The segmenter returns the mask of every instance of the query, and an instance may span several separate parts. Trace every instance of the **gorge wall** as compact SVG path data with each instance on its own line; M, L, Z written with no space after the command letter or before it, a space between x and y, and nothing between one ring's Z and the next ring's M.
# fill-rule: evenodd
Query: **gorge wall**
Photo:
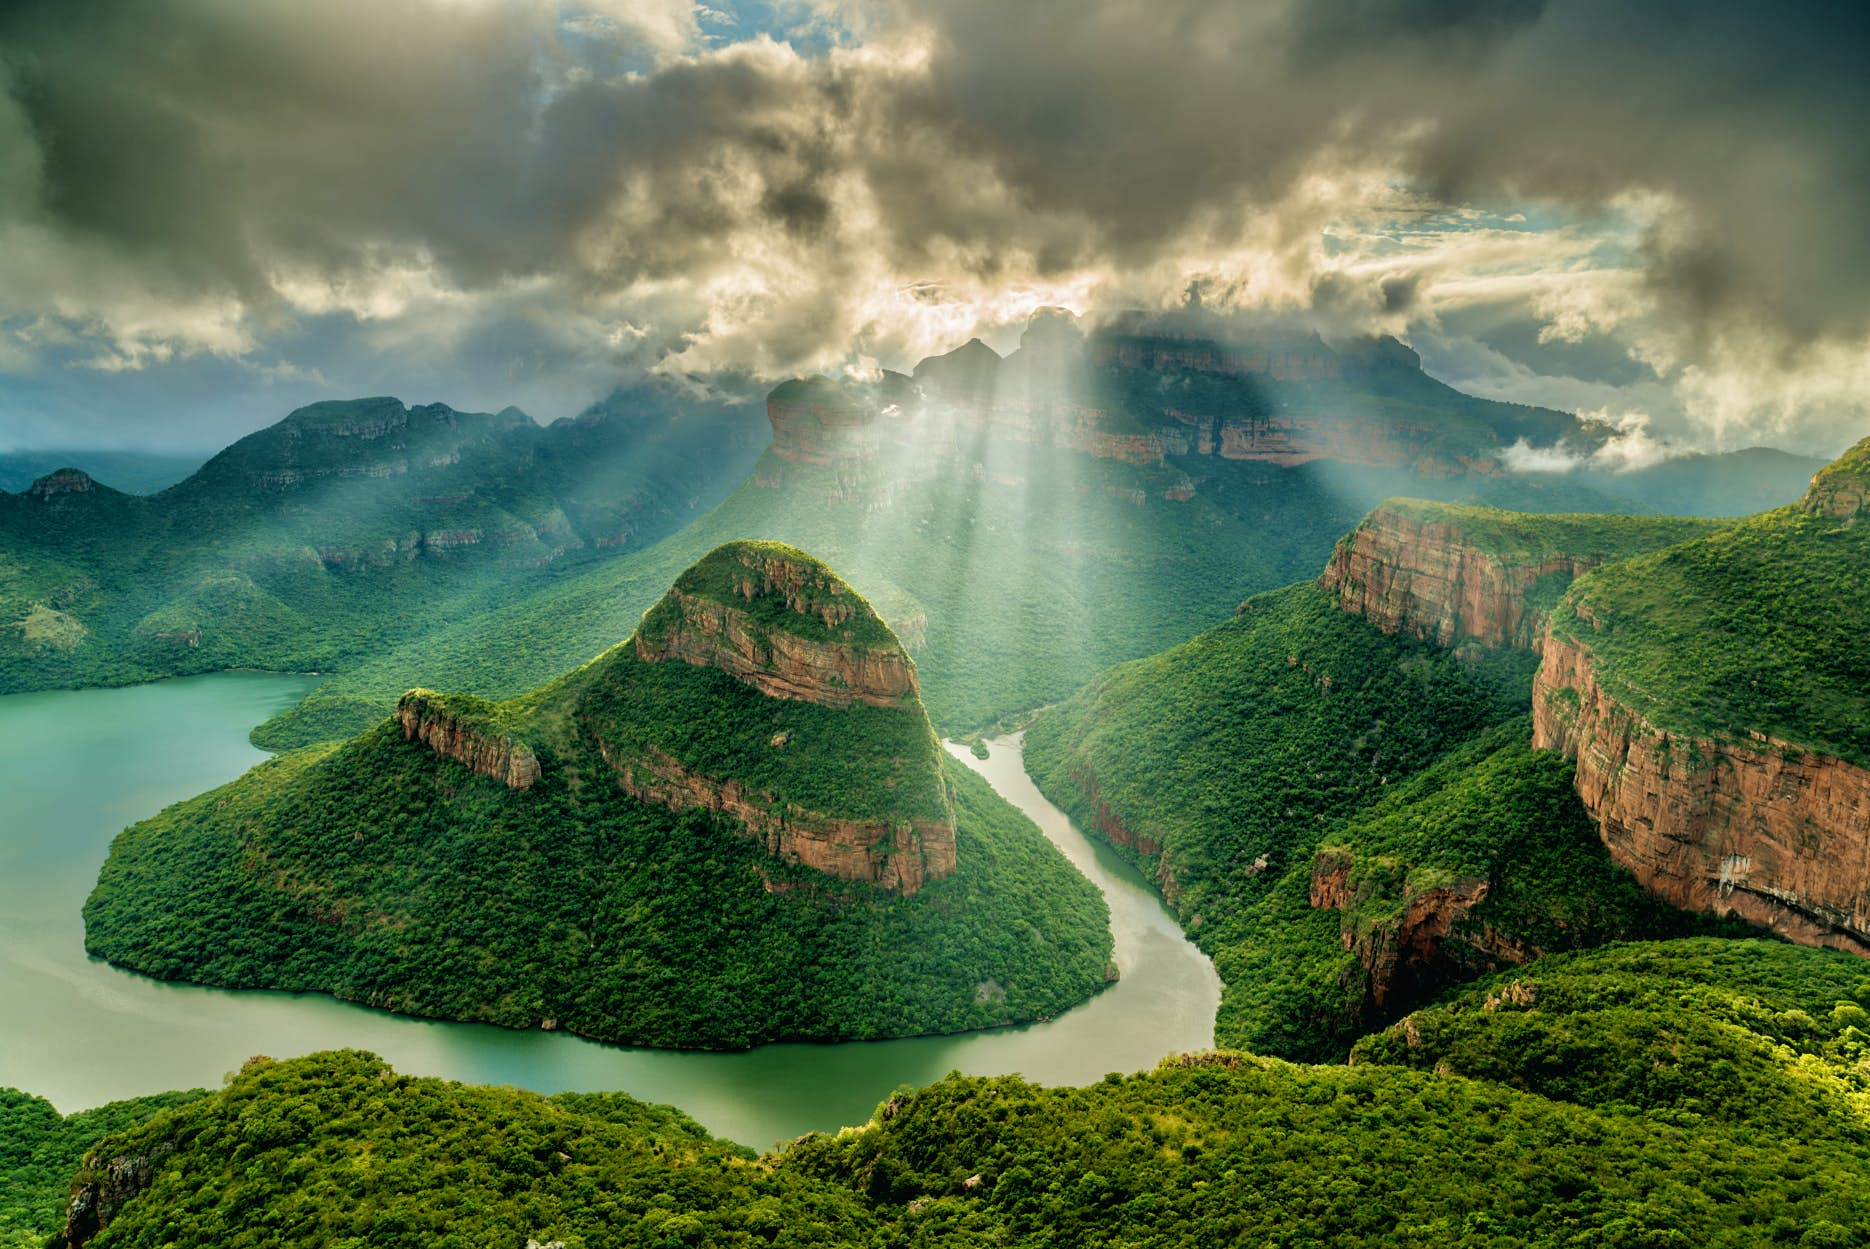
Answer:
M1575 759L1577 789L1613 858L1657 895L1685 909L1742 916L1796 941L1870 956L1870 770L1755 733L1742 740L1675 733L1657 727L1604 691L1586 642L1548 634L1534 688L1534 744Z
M1338 543L1320 581L1346 611L1368 619L1386 634L1402 633L1447 647L1471 640L1485 646L1537 650L1544 631L1546 613L1529 601L1536 588L1558 589L1605 558L1592 554L1508 555L1488 549L1460 522L1385 504L1372 512L1358 527Z

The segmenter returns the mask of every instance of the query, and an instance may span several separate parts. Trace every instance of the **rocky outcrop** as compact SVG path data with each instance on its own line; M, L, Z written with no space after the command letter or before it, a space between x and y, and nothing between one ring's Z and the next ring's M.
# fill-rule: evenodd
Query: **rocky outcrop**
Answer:
M637 656L651 663L674 659L721 670L766 694L834 707L857 705L894 706L919 695L914 665L900 644L885 629L875 643L840 638L872 617L867 605L821 565L763 550L755 544L735 544L729 552L711 557L731 561L730 588L724 598L718 586L681 580L649 614L633 640ZM783 601L785 613L799 617L796 627L754 614L754 601Z
M843 387L822 377L786 382L770 393L766 406L773 433L773 453L791 462L824 466L875 459L880 446L876 404L860 389Z
M399 700L395 715L406 740L418 741L440 756L454 760L476 773L496 779L515 790L527 790L541 775L539 760L531 747L506 735L491 732L471 711L462 710L462 699L445 697L426 690L410 690Z
M781 860L803 865L845 881L865 882L905 896L917 894L925 882L952 874L957 860L952 812L946 820L861 820L837 817L778 802L772 795L751 790L737 781L712 779L694 772L661 750L630 754L599 740L600 753L616 774L620 787L637 799L678 811L699 809L730 818Z
M57 496L88 493L97 488L97 483L84 471L74 468L63 468L44 475L32 482L26 493L34 499L45 499Z
M68 1199L66 1219L59 1242L61 1249L81 1249L108 1227L125 1204L150 1186L161 1158L174 1151L175 1143L163 1141L143 1153L118 1155L105 1158L87 1158Z
M1154 371L1186 370L1231 375L1262 375L1289 381L1332 379L1341 376L1340 358L1320 340L1314 339L1261 345L1231 346L1200 337L1164 334L1110 334L1097 336L1092 345L1092 358L1098 363Z
M677 617L653 634L639 630L634 642L637 655L650 663L673 659L719 669L766 694L840 708L862 703L878 706L894 705L919 693L913 665L900 647L870 648L846 643L811 641L793 633L762 628L747 612L697 596L673 590L667 598L677 610Z
M1754 732L1743 739L1688 735L1659 728L1604 690L1586 641L1547 633L1534 689L1534 745L1562 752L1576 761L1576 788L1612 856L1654 894L1686 909L1739 916L1799 942L1870 955L1870 770Z
M1504 556L1477 544L1461 525L1386 506L1375 509L1353 532L1339 541L1319 583L1337 596L1343 610L1365 617L1385 633L1401 633L1448 647L1470 640L1486 646L1537 650L1545 629L1545 613L1527 600L1537 586L1554 592L1606 558L1595 554Z
M1339 847L1322 849L1314 857L1308 895L1311 907L1342 912L1341 948L1354 954L1363 979L1361 1013L1365 1024L1409 1008L1456 979L1529 961L1544 952L1470 921L1470 913L1488 897L1491 883L1483 877L1461 877L1421 891L1404 894L1399 907L1386 898L1379 920L1365 918L1359 907L1369 900L1354 879L1355 857L1349 850Z

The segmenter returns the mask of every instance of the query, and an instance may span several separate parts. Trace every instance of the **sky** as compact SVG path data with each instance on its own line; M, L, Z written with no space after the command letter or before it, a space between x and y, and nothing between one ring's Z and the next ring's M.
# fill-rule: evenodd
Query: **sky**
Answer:
M698 391L751 395L792 374L903 368L975 336L1009 349L1034 306L1063 306L1086 316L1190 303L1254 326L1269 315L1334 337L1389 332L1414 345L1433 374L1475 393L1579 411L1618 429L1617 455L1768 445L1830 456L1870 431L1870 5L1816 0L1780 5L1710 0L374 0L0 0L0 451L41 446L209 450L315 399L377 394L555 419L646 376Z

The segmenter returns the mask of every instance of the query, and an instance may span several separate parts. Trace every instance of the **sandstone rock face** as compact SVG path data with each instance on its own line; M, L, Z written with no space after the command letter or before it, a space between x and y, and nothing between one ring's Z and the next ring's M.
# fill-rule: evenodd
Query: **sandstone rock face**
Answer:
M402 695L395 714L406 740L419 741L438 755L457 761L476 773L496 779L516 790L527 790L541 775L539 760L532 748L507 736L488 733L449 708L447 701L427 691L412 690Z
M679 582L634 638L637 656L652 663L675 658L692 664L717 668L768 695L840 708L858 703L890 707L920 694L913 665L900 644L872 645L808 638L787 629L764 626L747 610L681 589ZM748 553L738 557L745 572L736 576L734 595L749 602L767 595L783 596L788 610L834 630L850 620L860 601L817 569L780 557Z
M777 801L734 781L721 781L698 774L661 751L639 756L623 753L600 741L600 753L613 769L622 788L637 799L678 811L698 809L730 817L777 858L816 869L841 880L868 883L905 896L915 895L927 881L951 875L957 862L952 814L948 820L857 820L835 817Z
M1308 896L1312 908L1342 911L1341 941L1343 950L1354 953L1365 978L1363 1012L1367 1020L1394 1014L1455 977L1521 964L1540 956L1544 951L1506 938L1492 929L1462 923L1490 892L1489 881L1480 877L1461 878L1406 897L1401 913L1376 924L1359 924L1356 913L1360 898L1352 878L1354 858L1344 849L1326 848L1315 855ZM1460 956L1450 948L1450 935L1459 935Z
M1656 895L1686 909L1741 916L1796 941L1870 956L1870 770L1758 734L1747 741L1718 740L1661 730L1607 693L1598 680L1591 651L1582 641L1547 635L1534 688L1534 745L1562 752L1577 762L1576 788L1612 856Z
M1599 555L1575 554L1519 559L1505 558L1478 547L1458 524L1425 521L1391 507L1379 507L1354 531L1339 542L1320 580L1324 588L1335 593L1343 610L1365 617L1386 633L1402 633L1447 647L1471 640L1486 646L1537 650L1544 634L1545 614L1527 603L1528 594L1546 577L1570 579L1604 561Z

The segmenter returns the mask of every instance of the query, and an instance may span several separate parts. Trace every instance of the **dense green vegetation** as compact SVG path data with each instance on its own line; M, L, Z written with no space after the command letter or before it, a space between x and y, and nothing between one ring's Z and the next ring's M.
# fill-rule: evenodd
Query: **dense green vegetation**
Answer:
M1458 529L1466 543L1488 553L1512 560L1569 557L1600 561L1625 558L1719 531L1727 522L1674 516L1625 516L1596 513L1538 513L1424 499L1398 498L1384 500L1383 508L1425 524L1446 524Z
M732 780L806 810L858 819L881 817L939 820L947 818L940 749L920 706L830 708L804 701L768 697L717 670L678 662L647 663L636 656L626 643L566 683L578 693L577 718L586 730L615 750L638 756L659 751L714 779ZM537 701L548 718L558 688L542 692Z
M678 1112L608 1095L546 1096L399 1076L370 1055L351 1052L251 1063L221 1092L120 1132L77 1172L81 1196L120 1198L120 1212L95 1245L476 1245L562 1242L569 1249L629 1245L1222 1245L1545 1246L1677 1249L1691 1245L1841 1249L1870 1239L1869 971L1853 957L1765 942L1700 939L1614 946L1521 967L1360 1044L1353 1066L1306 1067L1230 1052L1171 1058L1153 1071L1078 1088L1043 1088L1016 1077L950 1077L891 1097L864 1127L803 1139L764 1158L711 1139ZM112 1188L105 1158L149 1160L145 1189ZM55 1209L64 1184L45 1190Z
M832 564L905 638L910 617L927 621L913 649L925 703L937 727L948 736L990 724L1004 715L1061 699L1110 664L1158 651L1228 617L1242 596L1315 575L1336 541L1372 504L1392 493L1485 491L1491 501L1572 506L1604 502L1595 495L1521 489L1513 479L1422 479L1409 472L1319 463L1293 468L1204 458L1189 469L1202 477L1199 494L1185 502L1164 501L1153 476L1164 472L996 438L979 446L980 461L915 459L862 471L785 463L769 453L748 481L711 513L655 548L598 566L505 606L479 612L347 666L309 695L303 707L261 728L254 740L274 749L359 731L387 711L404 689L417 685L505 698L537 686L625 637L677 576L712 548L739 538L775 539L810 551Z
M1701 939L1658 944L1631 944L1554 957L1482 981L1465 992L1357 1045L1354 1060L1447 1071L1551 1098L1627 1113L1643 1110L1690 1130L1737 1127L1784 1139L1834 1139L1870 1145L1870 967L1854 956L1760 940Z
M1870 530L1856 510L1870 485L1870 442L1865 442L1816 477L1810 500L1745 520L1716 534L1601 569L1580 580L1553 619L1553 629L1592 650L1598 677L1611 694L1661 728L1693 734L1743 737L1753 731L1840 756L1859 765L1870 764L1870 655L1861 644L1862 623L1870 609Z
M39 1249L64 1225L65 1197L73 1174L88 1149L105 1136L129 1130L158 1113L208 1095L205 1090L172 1092L120 1101L62 1117L49 1102L18 1090L0 1088L0 1249Z
M642 1104L624 1095L583 1094L554 1097L399 1076L372 1055L347 1050L282 1063L256 1057L223 1092L109 1140L100 1155L151 1159L150 1182L93 1243L99 1248L173 1245L350 1247L419 1245L432 1249L561 1244L570 1249L631 1245L805 1246L875 1244L875 1219L847 1191L767 1167L742 1148L711 1138L676 1109ZM89 1166L77 1173L80 1184L104 1178Z
M683 525L741 478L765 441L765 422L755 410L675 404L667 395L641 392L616 397L579 417L543 429L513 409L494 416L374 399L315 404L232 445L180 482L148 497L131 496L68 473L26 492L0 495L0 690L122 683L240 666L303 671L347 666L455 620L494 608L657 540Z
M1707 931L1706 924L1657 905L1611 862L1572 789L1565 761L1531 752L1525 714L1533 656L1508 650L1468 658L1383 634L1308 583L1243 603L1239 618L1158 656L1115 668L1039 719L1027 733L1026 765L1047 796L1129 854L1159 884L1196 942L1214 958L1225 987L1216 1033L1224 1044L1305 1060L1341 1056L1360 1032L1417 1004L1445 986L1513 960L1606 941ZM1410 938L1411 908L1447 906L1455 899L1456 921L1424 957ZM1350 902L1341 909L1313 906L1313 879L1336 868ZM1536 520L1502 529L1503 540L1546 540ZM1666 526L1644 521L1634 528L1644 539L1666 538Z
M1085 998L1104 984L1111 943L1103 899L1029 823L969 772L949 769L918 703L838 708L763 694L720 670L672 659L649 663L627 642L564 678L510 703L422 692L422 714L446 717L456 738L523 744L542 765L538 781L518 791L408 740L394 719L345 744L292 753L130 829L117 840L85 911L89 950L147 974L235 987L321 990L398 1011L519 1026L560 1027L605 1040L726 1049L786 1038L846 1039L954 1031L1041 1018ZM785 862L733 818L639 802L618 788L620 769L666 761L709 784L727 784L796 823L823 818L955 826L957 870L907 898ZM891 636L856 596L840 590L863 610L849 630ZM798 567L810 557L780 549Z

